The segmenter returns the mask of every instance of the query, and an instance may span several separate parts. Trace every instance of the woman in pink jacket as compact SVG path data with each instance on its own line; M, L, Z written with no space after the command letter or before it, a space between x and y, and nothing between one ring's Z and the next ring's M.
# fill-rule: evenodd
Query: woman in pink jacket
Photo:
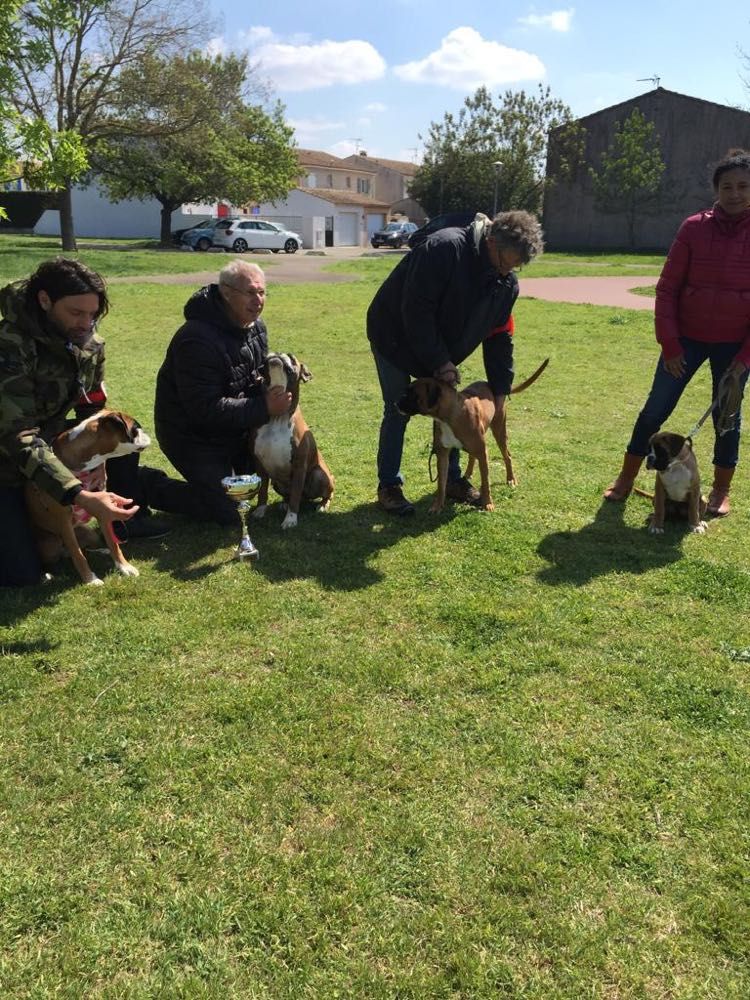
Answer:
M656 287L655 332L662 351L649 396L637 420L617 479L604 493L605 499L616 502L627 499L647 451L650 436L659 430L672 413L691 378L707 359L711 367L714 400L722 376L730 367L738 373L743 391L750 366L750 152L733 149L714 167L712 181L716 199L714 207L687 218L680 226ZM741 418L738 411L734 429L716 437L714 451L714 478L707 511L715 516L725 516L730 510L728 494L738 457Z

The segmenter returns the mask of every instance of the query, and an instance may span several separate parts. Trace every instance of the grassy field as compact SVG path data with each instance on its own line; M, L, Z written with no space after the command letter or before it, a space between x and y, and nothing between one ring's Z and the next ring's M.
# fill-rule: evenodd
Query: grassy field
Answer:
M417 417L409 427L403 471L418 514L406 522L385 518L372 503L379 396L362 320L384 266L364 259L352 284L275 286L266 310L273 348L297 353L315 373L301 402L338 484L330 514L303 513L297 531L282 534L277 506L251 531L262 556L253 569L233 561L234 532L182 523L164 541L128 545L140 579L107 578L99 590L77 586L69 570L44 588L1 594L0 996L17 998L471 998L723 1000L750 996L749 797L750 558L746 541L750 494L744 469L737 478L733 516L692 537L675 524L659 539L644 531L647 500L600 506L601 490L613 477L656 359L649 313L521 300L517 308L516 358L519 381L549 355L550 368L533 388L511 400L509 426L520 486L511 492L493 455L494 514L458 509L429 516L429 422ZM105 322L111 402L135 413L150 427L154 376L189 289L140 284L112 286L113 307ZM702 372L684 397L670 428L684 432L705 409L710 383ZM705 477L710 473L711 433L705 428L694 442ZM481 377L481 362L472 358L463 378ZM144 460L168 468L155 445Z

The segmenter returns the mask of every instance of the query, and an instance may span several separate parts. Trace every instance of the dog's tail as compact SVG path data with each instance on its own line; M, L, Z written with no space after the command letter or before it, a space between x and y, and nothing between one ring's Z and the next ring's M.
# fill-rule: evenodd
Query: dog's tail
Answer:
M511 393L514 394L524 391L528 388L539 378L546 368L549 362L549 358L546 358L533 374L523 382L511 389Z

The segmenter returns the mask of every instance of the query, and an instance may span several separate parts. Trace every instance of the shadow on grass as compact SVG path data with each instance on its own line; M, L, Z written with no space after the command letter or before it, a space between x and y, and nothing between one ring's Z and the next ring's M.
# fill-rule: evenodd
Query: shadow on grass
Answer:
M383 575L370 562L379 552L404 540L436 530L444 522L429 515L427 511L431 496L417 504L416 516L403 518L386 515L373 503L366 503L345 511L334 510L321 514L306 506L301 509L297 529L281 531L282 514L278 503L272 505L262 521L249 520L249 534L261 553L254 564L254 570L271 582L281 582L291 579L316 579L325 589L351 591L367 588L379 582ZM155 561L155 569L181 580L196 580L215 572L233 560L239 532L233 529L201 526L186 523L166 539Z
M557 532L544 537L536 550L550 565L539 572L538 577L542 582L553 585L583 585L598 576L613 572L639 574L672 563L681 558L681 543L687 529L685 524L667 523L665 534L660 536L649 535L645 526L635 528L624 524L625 504L603 501L593 521L577 531Z

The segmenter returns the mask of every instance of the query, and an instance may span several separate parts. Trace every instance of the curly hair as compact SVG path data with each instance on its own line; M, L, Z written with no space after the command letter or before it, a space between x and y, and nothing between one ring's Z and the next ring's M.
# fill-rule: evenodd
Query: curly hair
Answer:
M520 254L522 263L526 264L535 256L542 253L544 246L542 229L539 220L531 213L521 210L512 210L499 213L492 219L489 228L488 235L493 237L498 248L514 250Z
M108 312L109 302L104 279L97 273L78 260L58 256L41 264L26 282L26 303L31 307L37 306L39 291L45 291L53 305L58 300L68 296L88 294L96 294L100 304L95 318L100 319Z
M724 157L713 166L711 180L714 191L718 190L719 181L722 175L734 169L742 169L750 172L750 152L740 148L735 148L729 150Z

